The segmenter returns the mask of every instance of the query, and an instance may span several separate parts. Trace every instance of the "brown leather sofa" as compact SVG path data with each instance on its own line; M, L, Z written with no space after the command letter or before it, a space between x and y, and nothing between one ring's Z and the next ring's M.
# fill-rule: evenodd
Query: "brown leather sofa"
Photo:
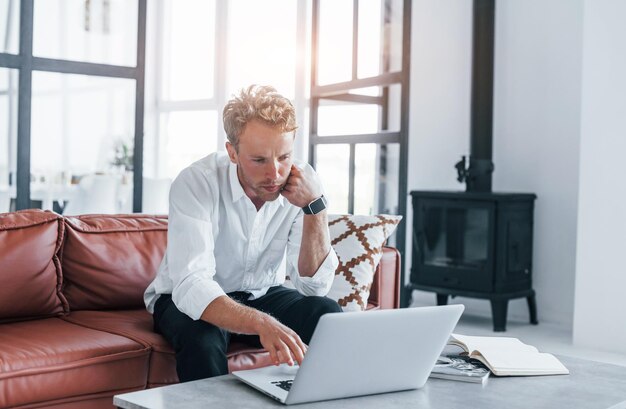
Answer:
M167 218L163 216L131 215L89 215L77 217L63 217L54 213L35 210L0 214L0 408L112 408L112 395L178 382L173 351L161 336L153 332L151 315L144 309L143 292L154 275L166 246ZM399 282L400 260L397 249L386 247L372 287L369 308L397 308L399 303ZM233 343L228 352L230 370L269 365L268 352Z

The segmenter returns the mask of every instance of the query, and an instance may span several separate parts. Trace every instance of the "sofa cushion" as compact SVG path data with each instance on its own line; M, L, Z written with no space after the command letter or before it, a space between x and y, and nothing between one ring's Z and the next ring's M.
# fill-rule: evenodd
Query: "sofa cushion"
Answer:
M122 391L145 387L148 368L149 350L139 343L125 337L87 328L67 322L59 318L37 320L4 324L0 325L0 389L0 407L10 407L41 402L113 391Z
M175 357L174 352L166 340L160 334L154 333L152 315L144 309L135 309L133 310L105 311L73 311L67 316L63 317L63 320L89 328L96 329L119 335L131 339L147 348L151 349L149 369L147 383L149 387L178 383L178 378L176 372Z
M273 365L269 352L263 349L248 345L245 343L234 340L229 345L227 353L228 361L228 366L229 372L252 369L262 367Z
M152 316L144 309L137 309L133 310L107 311L75 311L62 318L63 320L92 329L96 329L125 337L152 349L147 383L149 387L160 386L179 382L176 372L175 354L172 348L162 336L154 332ZM262 349L251 346L239 341L235 337L229 345L227 353L229 372L271 365L272 363L268 352Z
M64 229L61 217L55 213L38 210L25 210L16 212L0 214L0 322L22 319L60 315L67 311L67 302L61 293L62 277L59 258Z
M125 309L143 307L143 294L145 289L153 279L165 251L167 236L167 217L140 215L86 215L66 218L66 239L63 250L63 272L65 281L64 292L71 310Z
M331 244L339 259L339 265L335 273L336 275L331 288L327 296L337 301L344 311L364 311L368 305L368 299L375 272L383 252L383 246L386 240L394 231L403 216L387 215L329 215L329 225Z

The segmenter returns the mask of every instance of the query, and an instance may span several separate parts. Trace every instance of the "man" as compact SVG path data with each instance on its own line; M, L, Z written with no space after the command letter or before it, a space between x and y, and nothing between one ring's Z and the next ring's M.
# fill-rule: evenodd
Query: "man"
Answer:
M310 166L292 159L296 124L293 105L271 87L251 86L226 104L223 114L227 153L213 153L184 169L171 186L167 251L154 280L144 294L147 309L153 313L155 328L175 347L178 378L184 382L228 373L226 352L231 334L248 334L245 338L261 344L269 353L274 364L301 362L319 318L325 313L342 311L337 303L325 297L331 286L338 260L330 244L325 202L318 177ZM278 269L286 251L287 272L296 290L283 287L285 279L284 270Z

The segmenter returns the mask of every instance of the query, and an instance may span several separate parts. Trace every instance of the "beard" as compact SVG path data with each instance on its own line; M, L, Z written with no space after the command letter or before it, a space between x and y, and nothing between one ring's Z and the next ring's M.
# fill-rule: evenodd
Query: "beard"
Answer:
M245 185L244 190L251 190L257 198L263 201L276 201L281 194L282 189L286 184L287 178L281 181L276 181L268 180L261 182L256 182L252 180L241 170L241 166L238 166L239 172L238 170L240 181ZM275 191L265 189L270 186L275 187Z
M271 192L266 190L261 186L260 186L253 188L253 190L257 196L258 197L262 200L265 201L273 201L277 200L281 193L282 189L282 184L281 187L275 192Z

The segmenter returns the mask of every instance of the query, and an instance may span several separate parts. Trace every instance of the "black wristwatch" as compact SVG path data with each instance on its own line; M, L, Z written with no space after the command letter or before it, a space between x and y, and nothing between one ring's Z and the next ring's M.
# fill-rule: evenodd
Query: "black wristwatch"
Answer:
M304 213L310 215L314 215L319 213L324 210L327 206L327 202L326 198L323 195L309 203L308 205L303 207L302 209Z

